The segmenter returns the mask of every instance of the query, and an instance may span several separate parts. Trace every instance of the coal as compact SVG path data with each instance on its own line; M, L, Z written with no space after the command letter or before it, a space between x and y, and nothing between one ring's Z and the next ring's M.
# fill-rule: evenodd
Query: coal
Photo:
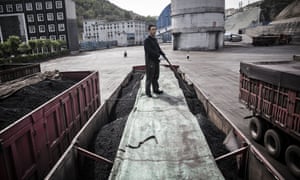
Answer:
M229 153L225 146L223 142L227 135L219 129L208 119L204 106L198 98L193 85L189 85L184 81L179 79L178 81L186 99L188 106L190 110L196 117L207 142L212 153L214 158L216 158L222 155ZM223 175L225 179L230 180L236 180L240 179L239 174L235 157L230 157L219 161L217 164Z
M134 106L135 100L136 100L136 96L140 86L141 79L143 79L143 73L135 72L137 73L133 73L133 74L129 80L129 83L125 86L122 89L119 95L117 102L114 107L111 114L110 113L110 118L113 120L120 118L118 117L123 117L129 115Z
M129 80L129 83L124 86L121 90L115 105L112 109L109 119L110 123L109 123L102 127L98 133L95 136L88 148L91 151L112 161L114 161L121 139L128 117L135 104L136 96L140 86L141 79L143 78L144 74L142 73L134 72ZM108 179L110 172L112 168L112 165L105 162L97 162L92 160L86 159L85 163L80 175L80 179L90 180L95 179L99 180L104 180Z
M51 79L48 79L32 85L27 86L19 90L12 95L4 99L0 100L0 130L3 129L20 118L29 113L49 100L70 87L76 83L76 81L70 80Z
M144 76L133 74L132 78L128 85L124 86L110 116L110 123L102 127L102 128L95 137L93 142L89 147L90 150L95 153L113 161L116 155L123 131L125 127L128 116L134 105L137 92L139 88L140 79ZM179 81L180 88L182 89L188 104L190 110L197 118L199 124L204 134L212 153L215 158L225 154L229 152L223 144L226 135L213 124L207 117L207 115L203 105L199 100L193 86L194 85L182 84L186 81L180 80ZM92 180L97 179L104 180L108 179L112 166L112 165L105 162L96 162L93 160L86 159L84 167L81 171L82 173L80 179ZM216 163L226 179L231 180L239 179L237 169L236 161L234 157L231 157Z

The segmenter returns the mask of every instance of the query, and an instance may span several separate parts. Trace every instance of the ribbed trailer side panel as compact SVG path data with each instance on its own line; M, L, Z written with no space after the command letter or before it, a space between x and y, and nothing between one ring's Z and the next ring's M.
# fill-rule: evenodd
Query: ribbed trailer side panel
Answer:
M240 93L239 97L242 102L246 104L249 109L254 112L250 122L249 127L250 134L253 139L259 142L263 141L266 151L272 156L277 159L281 157L285 157L285 162L292 174L299 178L300 176L300 166L298 161L300 156L300 75L300 61L283 61L281 62L271 62L249 63L241 63L240 78Z
M81 81L76 84L17 121L16 122L0 132L1 147L0 156L0 179L42 179L48 173L51 168L57 161L67 148L76 134L100 105L99 82L98 72L62 72L62 78L66 78Z

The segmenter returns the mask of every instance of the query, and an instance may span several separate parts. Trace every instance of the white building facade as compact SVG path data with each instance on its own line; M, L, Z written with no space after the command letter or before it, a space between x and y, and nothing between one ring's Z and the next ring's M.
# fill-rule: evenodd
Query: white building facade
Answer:
M83 41L94 41L98 42L103 41L117 41L118 46L122 46L139 45L143 44L143 42L147 35L146 23L143 21L135 20L123 21L119 21L109 22L98 20L85 20L83 23Z

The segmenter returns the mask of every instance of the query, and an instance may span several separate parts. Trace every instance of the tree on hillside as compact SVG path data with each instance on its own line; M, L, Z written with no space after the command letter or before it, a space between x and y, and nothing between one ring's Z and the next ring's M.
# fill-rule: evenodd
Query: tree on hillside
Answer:
M267 23L273 21L278 14L288 5L294 1L295 0L264 0L261 5L261 12L260 21L263 22Z
M127 11L118 7L107 0L75 0L76 5L77 21L79 29L79 33L83 31L83 21L86 19L95 19L111 21L124 20L133 20L131 19L145 20L149 25L149 20L152 24L153 23L157 22L155 17L149 17L151 16L145 17L141 16L131 11Z

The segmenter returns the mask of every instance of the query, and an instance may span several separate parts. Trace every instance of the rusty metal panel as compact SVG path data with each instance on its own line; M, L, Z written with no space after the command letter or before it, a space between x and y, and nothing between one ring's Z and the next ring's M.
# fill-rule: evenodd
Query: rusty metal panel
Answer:
M76 84L62 93L47 102L0 132L0 141L1 145L0 158L0 179L42 179L65 151L75 135L100 105L99 80L98 73L94 72L62 72L62 76L66 78L81 81Z
M22 128L9 138L2 140L1 147L2 145L2 150L1 154L3 153L5 163L8 177L11 179L15 178L18 179L25 179L29 177L37 177L36 174L37 165L36 164L37 154L36 149L34 145L33 130L31 124L28 124ZM31 117L26 118L31 120Z
M19 78L33 74L40 72L40 64L3 64L5 65L0 65L0 83L13 80Z

